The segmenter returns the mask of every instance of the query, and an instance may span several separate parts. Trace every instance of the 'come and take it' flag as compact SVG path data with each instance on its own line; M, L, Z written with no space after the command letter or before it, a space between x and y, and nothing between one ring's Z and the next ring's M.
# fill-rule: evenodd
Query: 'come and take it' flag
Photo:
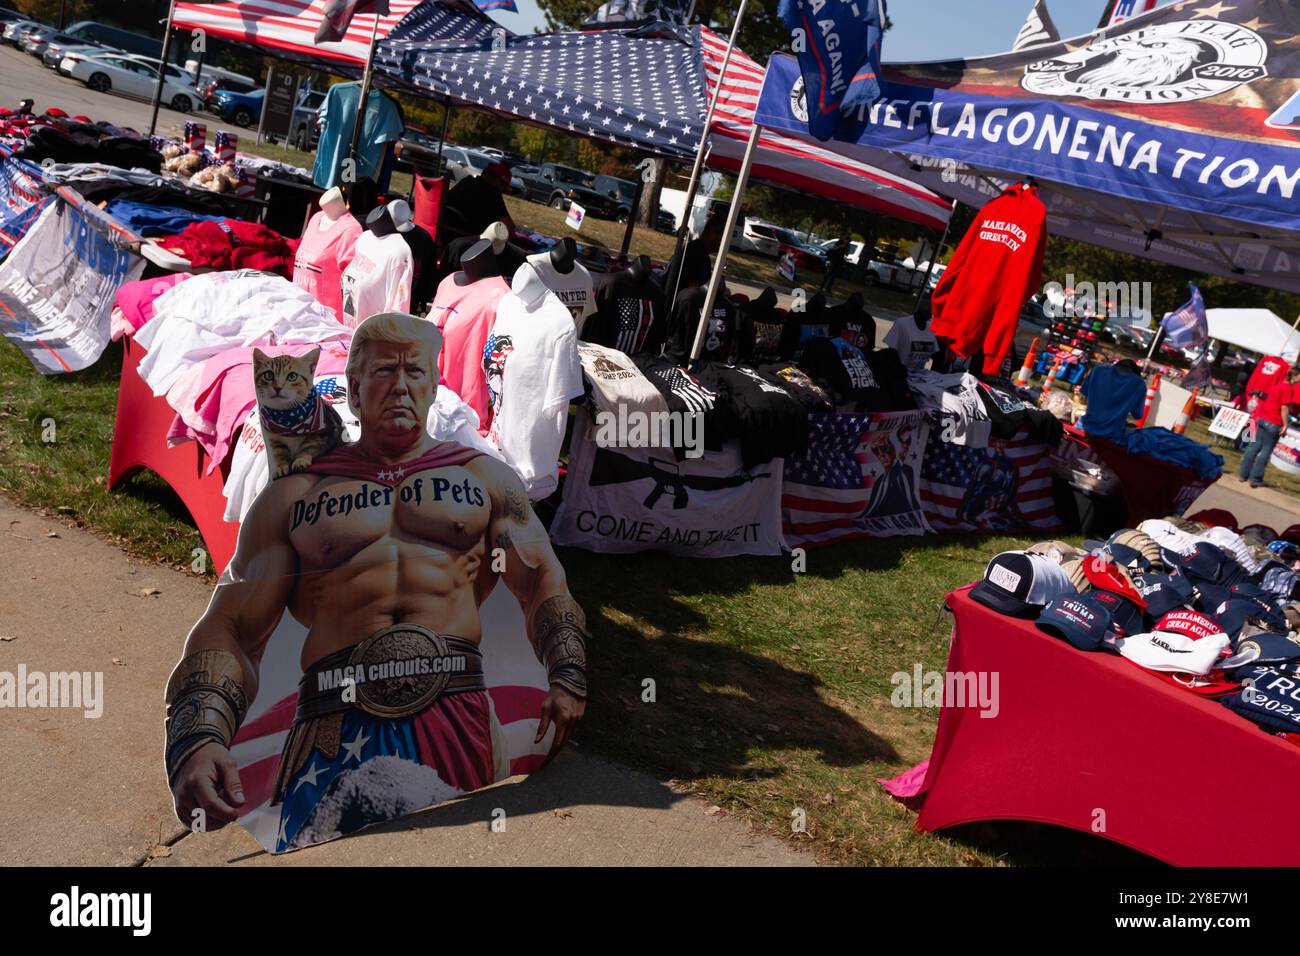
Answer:
M887 13L885 0L780 0L777 13L792 32L792 47L797 55L804 83L810 133L821 140L829 139L833 135L840 111L874 102L880 95L879 77L881 38Z

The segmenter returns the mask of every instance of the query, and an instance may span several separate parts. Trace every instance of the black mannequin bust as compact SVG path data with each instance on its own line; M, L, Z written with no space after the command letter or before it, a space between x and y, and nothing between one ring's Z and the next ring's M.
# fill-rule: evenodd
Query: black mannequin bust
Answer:
M379 236L387 236L397 231L386 205L381 205L372 210L367 216L365 225L366 229Z
M627 271L637 282L642 283L646 282L650 276L650 260L648 256L644 255L638 255L631 263Z
M767 286L763 290L755 300L755 303L765 310L770 311L776 307L778 302L778 295L772 287Z
M860 312L864 311L864 298L862 293L854 291L845 302L854 312Z
M466 286L490 277L501 275L493 249L491 241L481 239L472 245L462 256L460 262L460 271L456 272L453 280L457 286Z
M819 315L826 310L826 297L823 293L818 292L809 299L807 306L807 313L811 315Z
M566 274L572 272L576 257L576 241L571 237L564 237L552 248L549 254L552 265L559 274Z

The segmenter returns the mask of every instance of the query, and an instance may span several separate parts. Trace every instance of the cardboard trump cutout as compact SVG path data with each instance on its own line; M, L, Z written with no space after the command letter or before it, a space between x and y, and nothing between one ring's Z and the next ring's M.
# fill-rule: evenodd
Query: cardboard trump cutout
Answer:
M254 376L272 476L241 524L237 552L185 646L167 687L166 767L179 819L194 829L216 829L238 819L273 853L304 847L418 810L540 766L561 747L584 712L586 692L586 619L568 592L565 575L514 471L490 455L433 437L425 425L436 394L440 332L433 324L405 314L385 312L357 327L347 362L347 404L361 425L358 441L342 444L336 416L311 391L315 355L255 357Z

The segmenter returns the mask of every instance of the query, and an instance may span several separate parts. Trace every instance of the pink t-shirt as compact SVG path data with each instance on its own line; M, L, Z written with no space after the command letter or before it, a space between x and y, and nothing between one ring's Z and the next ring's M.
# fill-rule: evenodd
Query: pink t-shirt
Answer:
M362 230L362 226L351 213L346 213L338 219L328 223L325 213L321 210L312 217L303 233L295 258L293 282L331 310L341 320L342 310L341 275L353 258L356 241Z
M483 369L483 350L496 318L497 304L511 288L502 277L489 277L463 286L456 283L456 273L440 282L428 317L443 330L444 342L439 357L440 381L457 394L480 417L480 434L486 434L490 423L490 397Z

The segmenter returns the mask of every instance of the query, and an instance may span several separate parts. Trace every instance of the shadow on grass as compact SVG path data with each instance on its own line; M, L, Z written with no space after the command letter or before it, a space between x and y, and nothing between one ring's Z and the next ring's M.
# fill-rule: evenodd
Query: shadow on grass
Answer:
M1097 836L1068 828L1044 823L1013 821L996 821L960 825L941 831L942 836L956 843L997 856L1016 866L1091 866L1159 868L1167 864L1136 850Z

